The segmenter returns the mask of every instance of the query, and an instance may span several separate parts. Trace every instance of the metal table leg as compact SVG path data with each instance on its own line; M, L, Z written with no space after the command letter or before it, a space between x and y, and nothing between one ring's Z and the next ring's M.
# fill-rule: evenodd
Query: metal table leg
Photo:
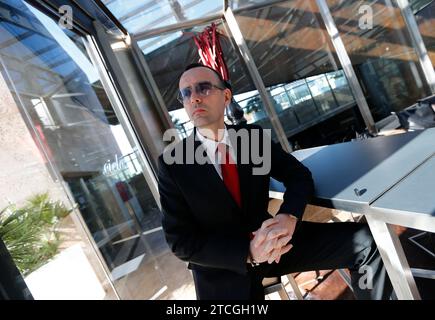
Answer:
M403 300L420 300L421 298L411 271L399 239L391 226L383 221L377 219L370 215L366 215L367 221L382 258L387 271L398 299Z

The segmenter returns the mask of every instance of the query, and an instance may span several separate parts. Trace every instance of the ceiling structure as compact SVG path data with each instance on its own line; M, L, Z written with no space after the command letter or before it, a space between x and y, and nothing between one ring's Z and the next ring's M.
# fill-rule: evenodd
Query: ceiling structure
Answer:
M235 95L256 89L229 36L223 18L223 1L201 0L143 0L139 1L127 0L102 0L106 6L126 29L135 37L144 55L169 111L182 107L176 101L178 78L187 64L200 61L197 49L192 38L213 22L217 24L222 35L221 45L230 73L230 78ZM340 63L314 1L297 0L293 1L245 1L229 1L229 5L234 9L237 21L265 85L269 87L340 69ZM407 51L411 52L413 48L405 48L395 36L395 30L406 27L393 19L399 12L392 13L390 8L378 3L376 9L378 22L373 29L365 30L358 28L358 18L353 9L358 4L351 1L342 1L328 0L328 4L340 20L341 33L344 41L353 42L359 50L351 52L353 65L372 57L378 58L383 55L392 59L417 61L416 55L402 53ZM181 29L177 29L170 27L200 18L197 25ZM152 30L160 30L157 36ZM255 6L254 10L246 9ZM207 21L205 25L199 21Z

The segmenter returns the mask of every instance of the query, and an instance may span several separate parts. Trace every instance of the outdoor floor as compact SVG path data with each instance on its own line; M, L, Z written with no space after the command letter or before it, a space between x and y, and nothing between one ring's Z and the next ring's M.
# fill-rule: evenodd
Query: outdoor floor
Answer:
M168 251L156 257L156 262L162 272L163 280L156 276L156 269L154 263L144 263L134 272L116 282L116 286L123 299L149 299L153 297L157 299L193 300L196 296L190 270L187 269L186 264L177 259L172 253ZM315 271L292 274L306 300L355 300L353 293L336 270L320 270L317 275ZM435 259L412 243L408 238L421 232L420 231L396 226L395 229L401 242L410 266L414 268L435 270ZM345 212L312 206L308 206L303 219L318 222L334 222L358 220L357 214L353 216ZM415 278L422 299L429 300L435 300L435 280L420 278ZM65 248L77 243L82 243L81 238L74 233L74 224L69 220L63 229L69 236L69 240L62 243ZM269 211L274 215L281 204L280 200L275 199L270 202ZM291 299L297 299L284 276L282 280ZM105 299L117 299L108 288L108 283L103 283L107 293ZM267 295L266 299L280 299L277 293ZM156 294L164 284L167 289L160 294ZM104 274L96 274L100 280L104 279ZM435 243L430 244L434 250Z
M317 280L317 276L315 272L306 272L293 275L300 288L305 300L355 300L353 293L343 280L337 270L325 270L318 273L324 277ZM417 230L404 228L395 226L396 231L399 236L407 258L411 268L418 268L435 270L435 259L412 243L408 239L409 237L422 232ZM435 279L415 278L417 286L419 290L422 299L427 300L435 300ZM293 293L290 285L285 285L291 299L296 299ZM273 294L268 298L273 299L278 299L277 295Z
M317 275L315 271L310 272L296 273L293 275L305 299L312 300L355 300L352 290L346 284L339 274L337 270L320 270ZM410 241L408 238L419 233L422 231L396 226L394 227L398 235L411 268L427 269L435 271L435 259ZM357 221L363 216L342 211L309 205L304 213L303 219L308 221L325 223L351 221ZM435 279L415 278L416 283L422 299L435 300ZM277 212L283 200L276 199L272 199L269 203L268 211L273 215ZM283 282L291 299L296 299L291 287L284 278ZM275 299L279 299L279 295L274 293L266 298ZM435 251L435 239L428 245Z

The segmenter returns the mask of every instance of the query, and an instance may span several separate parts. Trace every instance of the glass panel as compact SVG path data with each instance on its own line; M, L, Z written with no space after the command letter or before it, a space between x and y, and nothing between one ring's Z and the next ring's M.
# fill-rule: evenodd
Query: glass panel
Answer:
M334 72L326 73L327 80L330 87L332 91L332 93L335 97L338 105L342 105L350 102L354 100L354 98L350 89L346 78L343 71L339 70Z
M158 1L154 0L104 0L102 1L112 13L131 34L147 31L152 29L199 18L204 18L222 11L223 7L223 1L205 0L162 0Z
M319 15L315 1L297 1L288 1L255 10L242 11L236 14L236 18L261 76L274 102L276 111L284 129L286 136L295 148L303 148L343 141L344 137L349 137L357 130L362 130L364 125L359 116L354 115L358 113L356 104L331 42ZM266 118L262 110L257 111L257 104L262 105L258 95L250 98L245 104L252 106L249 110L258 115L259 120L254 116L255 121L261 121ZM330 127L335 127L334 134L319 133L322 124L329 123ZM345 120L345 125L340 124Z
M422 37L433 66L435 67L435 4L435 0L409 0L412 8Z
M199 61L199 57L198 50L194 42L193 37L203 31L206 26L199 26L192 29L188 32L179 31L172 33L150 38L143 40L138 43L144 54L167 108L176 128L177 128L181 138L188 136L193 131L193 126L188 117L182 105L178 102L176 98L178 90L178 81L185 67L190 64ZM262 103L258 99L258 104L255 108L259 111L254 115L247 112L249 99L254 96L259 96L249 75L246 74L235 51L234 47L223 26L221 21L215 21L219 32L223 35L221 43L224 58L229 71L230 81L232 86L234 99L245 110L245 119L250 123L256 122L264 128L272 128L269 119L265 116ZM272 139L276 140L276 135L272 129ZM226 118L227 124L232 122Z
M262 4L267 5L267 3L270 1L264 0L229 0L229 3L232 9L248 8L250 6Z
M391 112L397 112L416 103L419 99L431 94L425 79L409 34L399 8L394 1L385 0L367 1L353 1L327 0L332 15L363 89L375 121L379 121L383 118L389 116ZM370 26L371 19L366 8L370 8L373 14L373 27ZM364 9L363 13L359 13L360 8Z
M317 76L309 77L306 80L312 96L316 105L318 105L321 112L326 112L335 108L338 107L337 102L333 94L325 73Z
M142 299L170 297L175 288L166 284L158 266L164 259L167 263L172 256L164 238L160 223L160 212L144 177L143 166L136 146L131 145L103 88L96 68L90 60L85 47L85 39L70 30L60 28L57 23L23 1L14 1L14 8L0 0L0 35L0 70L7 83L10 93L23 114L29 115L29 126L35 129L35 139L41 142L48 161L47 166L53 165L58 171L69 190L85 224L97 247L120 297L130 299ZM31 166L21 178L21 185L33 175ZM106 292L103 299L115 298L113 292ZM35 298L42 297L31 290ZM68 239L73 244L78 242L73 239Z

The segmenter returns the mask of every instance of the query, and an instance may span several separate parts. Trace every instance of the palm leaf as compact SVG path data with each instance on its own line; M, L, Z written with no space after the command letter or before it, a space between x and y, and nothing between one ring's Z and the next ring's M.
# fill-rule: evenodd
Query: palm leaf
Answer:
M17 208L16 204L11 204L0 211L0 235L14 260L18 268L23 274L27 274L31 272L47 262L57 253L60 242L59 234L56 228L60 220L68 215L73 209L68 210L59 200L55 202L50 200L48 193L43 193L32 196L22 208Z

